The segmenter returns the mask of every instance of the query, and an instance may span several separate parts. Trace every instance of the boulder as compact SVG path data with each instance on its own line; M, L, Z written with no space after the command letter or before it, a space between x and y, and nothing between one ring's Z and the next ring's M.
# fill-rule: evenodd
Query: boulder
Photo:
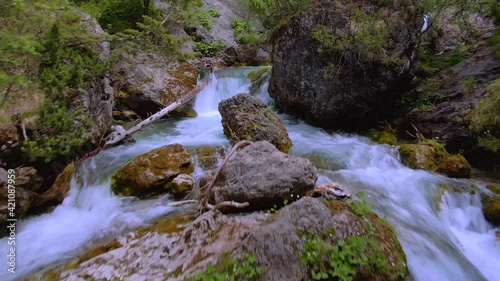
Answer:
M131 280L138 276L147 276L151 280L191 280L195 275L204 276L208 280L218 280L213 276L224 276L223 280L272 280L305 281L315 280L313 273L330 273L330 280L334 280L334 273L346 276L344 280L362 281L403 281L408 275L406 257L393 229L389 224L372 213L361 216L353 212L349 204L337 201L324 203L316 198L305 197L283 208L277 214L256 213L228 216L215 211L205 213L175 232L152 231L139 237L135 236L122 236L119 240L123 246L93 258L72 269L63 272L60 276L61 280L78 281L91 277L95 279L111 279L117 277ZM341 263L337 268L330 266L330 260ZM206 280L199 277L193 280ZM243 276L254 276L249 279Z
M113 175L112 180L112 188L116 194L124 196L144 196L159 193L165 190L165 185L170 182L176 177L181 174L189 174L193 172L194 168L189 151L183 146L179 144L172 144L151 151L135 158L130 161Z
M361 1L339 0L320 0L301 9L287 21L279 26L273 36L273 67L269 91L280 107L298 114L308 122L328 128L352 130L369 127L395 110L394 100L411 81L418 39L422 27L425 0L407 2L401 1Z
M268 209L274 206L280 206L284 204L285 200L291 202L303 196L313 189L318 176L314 167L308 159L291 156L279 151L270 143L266 141L260 141L252 144L241 149L235 157L229 161L222 169L210 193L210 200L212 204L218 204L225 201L248 202L250 210L261 210ZM200 182L200 187L211 177L211 173L207 173Z
M192 176L184 174L181 174L176 177L170 182L166 184L165 185L165 189L166 188L175 196L179 198L181 198L185 196L189 192L193 189L196 183L195 179Z
M6 226L10 223L6 219L22 219L26 215L32 204L34 197L31 191L16 187L10 190L14 190L15 197L14 202L9 201L9 194L11 194L7 186L2 186L4 187L0 187L0 226L1 228L0 233L0 237L4 236L8 230ZM13 205L8 203L15 203L15 208L13 212L12 209Z
M500 196L492 196L483 201L483 206L482 208L483 214L486 220L493 224L495 227L500 226Z
M447 152L443 145L435 141L427 141L417 144L402 144L399 149L402 162L411 168L416 169L422 169L440 173L450 177L461 178L469 178L471 174L471 167L463 155L452 155Z
M231 98L221 101L218 107L222 117L222 123L225 135L231 138L235 141L241 140L260 141L268 141L281 151L287 153L292 145L291 141L284 125L274 112L260 100L247 94L239 94Z
M144 119L155 113L174 102L189 91L196 86L198 78L198 68L192 65L185 63L172 63L169 58L161 55L141 52L131 52L121 51L117 54L121 57L113 67L118 75L112 77L115 85L120 85L116 89L118 92L115 99L115 110L119 111L128 110L134 112ZM170 113L169 116L184 115L192 109L192 103L188 102Z

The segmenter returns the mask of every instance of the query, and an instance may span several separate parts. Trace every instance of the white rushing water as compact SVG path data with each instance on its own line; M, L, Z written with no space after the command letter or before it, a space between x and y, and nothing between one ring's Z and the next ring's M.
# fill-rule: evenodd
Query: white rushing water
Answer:
M310 158L320 169L320 183L334 181L346 187L353 193L364 191L378 214L386 218L395 228L406 253L411 274L415 281L498 280L495 271L500 264L500 244L495 235L495 231L482 217L480 197L477 193L445 194L440 202L435 200L440 191L438 185L470 185L472 181L451 179L423 171L409 169L401 164L396 147L371 143L368 139L352 135L331 134L286 115L280 115L288 130L294 145L289 153ZM16 275L7 272L6 257L2 256L0 280L21 280L25 275L75 257L93 242L113 237L125 231L145 225L175 209L165 206L171 199L167 196L152 200L140 200L116 197L112 193L109 179L112 173L134 157L167 144L179 143L192 148L202 145L219 145L228 146L229 142L223 134L220 116L217 109L218 102L241 92L248 92L250 84L246 77L248 73L256 68L226 69L212 77L210 83L196 98L195 107L199 117L177 121L169 120L149 127L133 136L136 142L112 148L85 162L79 168L79 181L73 180L68 197L53 212L19 222L16 239L17 255ZM269 104L273 102L267 93L267 82L255 95ZM0 241L0 253L8 253L7 242L5 238ZM198 167L194 173L199 176L204 172Z

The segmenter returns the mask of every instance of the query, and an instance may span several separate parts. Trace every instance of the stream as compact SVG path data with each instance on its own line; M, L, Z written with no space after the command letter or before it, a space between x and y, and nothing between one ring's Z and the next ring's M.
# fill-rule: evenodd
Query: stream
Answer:
M464 281L499 280L497 271L500 266L500 242L495 235L495 229L485 221L481 211L481 202L479 193L445 193L441 198L439 185L468 185L475 184L482 189L486 188L478 182L454 179L420 170L412 170L401 164L396 146L375 144L366 138L355 135L332 133L308 125L302 121L288 115L280 114L293 142L290 154L310 158L319 170L319 183L336 182L345 187L353 194L363 191L379 216L384 217L394 226L406 254L411 275L415 281ZM156 199L142 200L114 196L110 187L110 176L128 161L137 156L164 145L179 143L191 148L207 145L218 145L229 147L230 143L223 133L220 115L217 108L218 102L241 92L249 92L251 84L247 77L248 73L258 68L247 67L225 69L212 76L209 84L196 98L194 105L199 117L163 121L148 127L134 135L135 142L125 144L109 149L82 163L73 178L70 191L63 203L50 213L20 221L17 225L16 248L16 275L7 271L8 246L6 237L0 240L0 251L2 258L0 269L0 281L21 280L34 272L63 263L79 255L96 241L102 241L149 224L158 218L177 209L165 205L174 200L167 195ZM267 93L267 81L254 95L268 104L274 103ZM197 165L194 175L198 179L205 171Z

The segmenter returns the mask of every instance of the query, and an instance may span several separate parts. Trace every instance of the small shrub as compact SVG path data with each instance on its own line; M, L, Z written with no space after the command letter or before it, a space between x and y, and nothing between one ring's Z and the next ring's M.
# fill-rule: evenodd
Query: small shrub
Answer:
M204 56L208 56L210 57L215 55L225 48L224 40L220 39L211 43L197 42L195 43L194 50L195 52L199 52Z
M478 82L476 78L474 76L470 76L462 82L461 86L461 90L462 94L472 94L476 87Z
M234 30L234 33L238 42L241 44L248 44L253 45L261 43L264 41L264 36L256 34L256 31L254 26L249 22L241 19L236 18L232 20L232 26Z

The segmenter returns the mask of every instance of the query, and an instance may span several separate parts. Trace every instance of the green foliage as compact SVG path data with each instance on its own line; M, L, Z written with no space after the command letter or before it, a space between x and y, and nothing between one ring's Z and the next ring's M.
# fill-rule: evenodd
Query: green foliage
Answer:
M472 76L471 76L461 82L461 92L464 94L469 94L473 93L473 92L476 87L478 82L476 77Z
M137 23L142 22L143 15L147 15L147 7L144 6L144 0L107 0L100 3L102 11L99 22L104 29L111 33L115 33L129 29L137 29Z
M225 48L225 44L223 40L219 39L211 43L197 42L196 42L194 47L194 51L199 52L204 56L208 56L210 57L215 55Z
M354 214L355 214L360 217L365 217L371 213L372 211L372 206L369 202L364 199L366 195L364 192L360 192L356 194L356 197L360 200L351 200L350 203L350 207Z
M340 240L335 243L329 243L324 239L317 237L309 236L304 245L304 251L301 257L301 262L309 268L313 280L327 280L352 281L361 267L368 266L375 268L377 272L384 273L388 271L389 267L387 261L378 241L374 239L373 233L356 236L351 236L345 239Z
M472 132L478 134L478 140L488 149L494 152L500 151L500 114L499 116L500 108L500 79L497 79L490 84L487 89L488 95L477 104L471 113L471 119L470 128Z
M232 280L230 281L241 280L252 281L257 280L258 276L262 274L264 270L263 268L257 266L257 259L255 255L247 252L242 260L234 260L228 253L223 261L215 265L209 264L207 267L205 272L195 274L193 278L187 280L196 281L221 281Z
M257 34L254 26L249 22L241 19L236 18L232 20L232 26L234 30L234 33L237 39L240 44L247 44L254 45L262 43L265 39L263 35L261 35Z
M287 1L265 0L242 0L244 5L249 8L251 12L261 20L265 28L272 30L276 28L280 23L284 22L296 13L300 11L301 8L308 4L312 2L312 0L293 0Z
M34 132L32 139L23 144L22 151L28 155L30 161L35 161L42 158L47 163L59 157L67 155L73 150L82 146L87 141L84 136L86 131L91 125L90 120L87 118L82 109L70 112L65 104L59 102L54 104L46 103L42 107L39 112L39 117L37 120L37 126L38 130Z
M389 29L385 21L383 16L369 14L363 11L359 8L354 8L350 18L350 23L340 29L322 25L318 25L311 34L314 39L321 43L324 48L338 55L342 58L339 65L331 66L333 70L340 71L345 63L354 63L359 67L376 62L386 65L398 65L402 63L398 57L389 55L386 50L390 47L391 42Z

